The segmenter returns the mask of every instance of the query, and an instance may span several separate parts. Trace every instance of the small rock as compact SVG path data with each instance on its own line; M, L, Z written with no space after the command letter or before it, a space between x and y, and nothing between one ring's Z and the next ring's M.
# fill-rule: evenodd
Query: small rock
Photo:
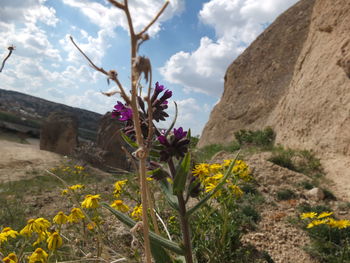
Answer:
M324 199L325 195L322 189L318 188L312 188L312 189L306 192L306 197L309 199L316 201L320 201Z

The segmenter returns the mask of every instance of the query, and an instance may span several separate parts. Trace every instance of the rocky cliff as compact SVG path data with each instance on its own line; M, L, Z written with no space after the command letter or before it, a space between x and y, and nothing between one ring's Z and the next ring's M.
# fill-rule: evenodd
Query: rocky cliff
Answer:
M302 0L285 12L258 37L229 67L225 76L225 84L223 96L211 113L210 118L204 129L199 143L200 147L214 143L225 143L233 141L233 132L242 129L259 129L271 125L277 133L277 142L287 146L295 148L312 149L321 155L331 153L345 155L350 155L350 6L350 0Z

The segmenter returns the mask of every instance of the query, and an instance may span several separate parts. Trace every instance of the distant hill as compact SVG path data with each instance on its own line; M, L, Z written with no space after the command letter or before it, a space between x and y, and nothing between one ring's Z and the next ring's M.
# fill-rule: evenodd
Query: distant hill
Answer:
M41 122L46 119L51 112L66 112L76 117L78 121L79 131L80 136L86 139L95 140L99 121L102 116L101 114L86 110L69 106L62 104L53 102L26 94L14 91L0 89L0 123L2 120L4 128L10 125L4 125L4 122L17 124L35 129L40 129Z

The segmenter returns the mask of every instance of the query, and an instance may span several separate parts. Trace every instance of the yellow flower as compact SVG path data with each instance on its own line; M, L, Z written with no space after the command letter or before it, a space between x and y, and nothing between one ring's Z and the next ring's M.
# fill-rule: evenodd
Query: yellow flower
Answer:
M46 263L48 258L48 254L42 249L41 248L37 248L32 254L33 255L29 256L29 263L33 263L38 262L38 261L42 263Z
M237 198L241 197L243 194L243 192L239 186L233 184L229 184L228 187Z
M72 191L79 189L83 189L85 186L81 184L75 184L77 185L73 185L68 188L72 190L74 190Z
M11 228L9 227L5 227L1 232L6 238L9 237L16 238L17 235L19 235L19 233Z
M85 200L81 203L82 207L89 209L90 208L95 208L99 207L99 200L101 199L100 195L86 195Z
M222 169L222 165L220 164L211 164L209 167L210 172L213 173L217 173Z
M7 254L9 255L1 260L5 263L18 263L18 259L15 253L11 253L9 254Z
M33 232L39 233L44 232L48 231L47 230L51 225L49 221L43 218L39 218L35 219L29 219L27 222L27 224L20 232L21 235L26 235L31 236Z
M142 204L138 206L135 206L131 214L132 218L136 220L141 220L142 216Z
M205 190L206 193L209 192L213 191L217 185L212 183L210 183L206 185Z
M309 212L307 213L302 213L300 216L301 219L311 218L315 218L317 215L317 213L313 212Z
M226 167L227 167L231 164L232 160L224 160L223 162L223 166Z
M62 239L58 232L55 232L53 233L49 236L47 240L48 248L50 250L55 250L60 247L62 246Z
M67 195L68 194L68 190L67 189L63 189L65 190L62 190L61 195Z
M42 218L39 218L35 219L35 226L34 230L35 229L37 233L44 232L48 231L47 230L51 225L51 223L47 220L46 219L41 217Z
M92 230L97 226L95 222L91 222L87 224L88 231L89 229L91 231Z
M334 225L333 227L335 227L339 229L341 229L345 228L350 227L350 221L348 220L337 220Z
M53 222L59 225L61 225L67 223L68 219L68 217L63 213L65 212L59 211L55 217L53 218Z
M155 180L151 177L146 177L146 180L148 181L152 181Z
M6 257L2 259L2 262L7 263L17 263L17 261L15 261L9 258L10 257Z
M316 218L320 219L326 217L327 217L333 214L333 212L323 212Z
M130 208L126 205L124 204L122 200L116 200L110 205L117 210L118 210L124 213L129 211Z
M121 193L123 189L123 187L127 182L129 180L122 180L115 182L114 187L114 192L113 192L115 196L115 197L119 197L119 196Z
M201 163L194 166L196 167L192 170L192 174L200 179L200 181L204 180L205 177L209 175L210 171L209 170L209 164L205 163Z
M328 220L313 220L312 222L307 225L307 228L311 228L322 224L327 224Z
M86 217L84 215L80 208L72 208L71 213L68 217L68 221L72 223L76 223L80 221L82 219Z
M4 235L6 234L0 233L0 246L1 244L2 243L7 241L7 237Z

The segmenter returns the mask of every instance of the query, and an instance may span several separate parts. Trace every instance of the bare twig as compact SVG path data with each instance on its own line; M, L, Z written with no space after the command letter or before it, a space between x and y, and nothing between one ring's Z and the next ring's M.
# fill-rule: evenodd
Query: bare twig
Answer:
M5 58L2 63L2 65L0 69L0 73L1 73L4 67L7 60L11 55L13 51L14 49L15 51L15 47L13 46L9 46L8 48L9 52L8 54Z
M122 4L114 0L107 0L116 7L120 9L124 10L125 6Z
M150 23L141 31L136 35L138 36L136 37L141 38L142 35L154 24L159 17L164 11L168 5L169 3L169 1L166 1L160 10Z
M92 61L79 47L75 42L72 36L69 36L71 41L73 44L83 56L87 59L90 64L90 66L94 68L96 70L104 74L110 79L114 81L117 85L120 91L120 93L123 99L128 103L130 103L130 99L126 94L118 78L117 79L117 75L116 71L112 70L111 70L108 72L101 67L96 66Z

